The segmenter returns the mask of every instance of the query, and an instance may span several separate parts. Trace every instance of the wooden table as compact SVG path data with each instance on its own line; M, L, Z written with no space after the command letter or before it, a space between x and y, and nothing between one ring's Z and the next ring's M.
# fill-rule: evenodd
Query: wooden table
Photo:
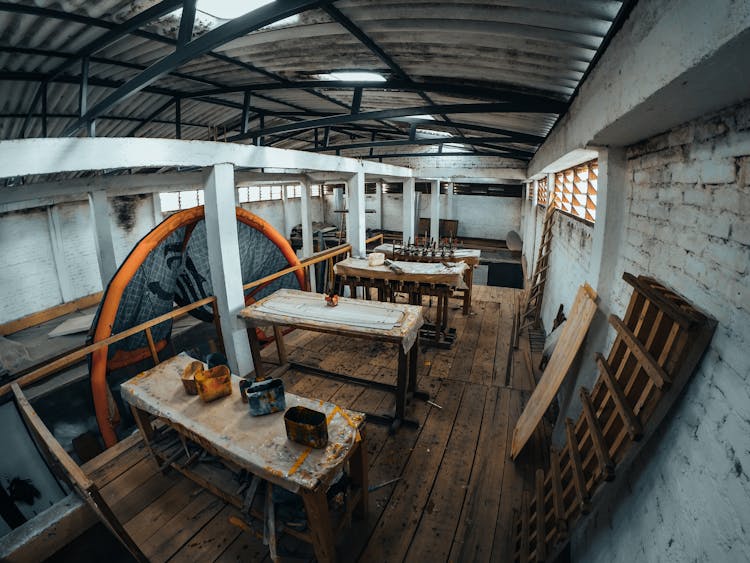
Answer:
M396 386L388 385L354 377L346 376L295 362L291 364L295 368L310 371L319 375L330 376L347 381L381 388L393 392L396 398L394 417L375 417L369 414L367 419L386 419L394 432L405 420L405 412L408 399L413 396L426 396L417 390L416 376L417 372L418 346L415 345L423 319L422 308L410 305L365 301L341 297L337 307L328 307L321 294L289 289L282 289L243 309L239 315L251 327L273 325L277 336L276 341L281 367L290 365L284 347L280 327L285 326L318 332L398 344L398 369ZM264 377L265 373L260 354L260 345L254 330L248 330L256 377Z
M401 272L396 272L387 266L369 266L367 259L350 257L337 263L334 267L335 274L354 291L358 287L377 289L379 301L394 300L396 292L408 293L410 305L421 305L423 296L437 297L437 311L431 339L437 345L451 346L453 339L447 325L448 300L454 289L466 287L463 278L465 272L469 266L461 261L447 264L404 261L392 261L393 265L399 268ZM369 299L369 291L365 291L365 298Z
M247 499L237 493L237 474L244 470L254 476L301 496L307 513L308 531L300 532L286 527L285 532L313 544L317 561L335 562L334 528L328 509L326 491L345 464L349 465L350 475L354 485L346 515L353 513L365 517L367 510L367 464L364 442L364 414L339 408L335 405L286 393L286 407L301 405L327 414L329 442L325 449L314 449L297 444L287 439L282 412L258 417L250 416L247 405L242 404L238 390L240 378L232 375L232 394L210 403L204 403L199 397L185 394L181 381L183 368L194 359L180 353L121 385L122 398L130 404L138 426L151 452L163 468L173 467L234 506L247 509L253 516L262 516L262 512L247 506ZM271 553L275 552L275 524L272 501L266 507L267 522L271 530ZM205 453L220 458L227 469L221 469L212 464L199 462ZM165 436L164 428L179 437L170 446ZM270 485L265 498L271 499ZM348 521L348 517L342 519L341 526Z
M446 262L450 263L455 262L465 262L469 267L464 273L465 288L457 288L453 291L461 292L461 296L463 300L463 314L468 315L470 311L474 269L480 262L481 254L481 250L477 249L462 248L454 250L453 255L441 256L439 252L434 256L429 253L425 255L417 254L411 254L400 251L396 252L396 247L390 243L385 243L375 247L374 252L383 252L390 260L436 263Z

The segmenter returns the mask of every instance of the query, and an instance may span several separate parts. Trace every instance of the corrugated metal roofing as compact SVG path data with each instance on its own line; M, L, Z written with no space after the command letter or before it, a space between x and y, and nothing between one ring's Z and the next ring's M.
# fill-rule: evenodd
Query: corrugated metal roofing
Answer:
M423 1L343 0L328 2L273 25L229 41L176 67L133 95L112 105L96 118L97 136L176 136L176 102L179 98L182 138L207 139L216 128L230 138L240 133L244 89L251 90L249 131L254 135L264 129L352 113L354 88L330 87L318 75L343 70L376 71L394 84L430 85L427 92L388 86L363 89L359 111L363 120L330 123L329 147L409 139L410 124L401 116L370 119L366 112L449 104L476 104L502 101L506 94L518 104L528 100L558 104L551 110L501 112L496 110L446 114L426 108L418 114L432 114L435 122L419 124L420 129L432 129L470 138L488 137L495 140L472 148L482 153L530 157L564 110L616 20L626 13L630 2L574 0L495 0ZM154 0L123 1L27 0L0 3L0 139L43 136L43 101L30 105L42 83L46 85L46 135L61 136L78 118L82 67L79 55L88 44L159 3ZM180 16L172 14L146 23L90 55L86 106L90 109L121 86L175 51ZM286 148L323 150L324 124L316 132L310 128L264 135L263 143ZM438 145L400 145L374 148L374 154L438 152ZM195 23L193 39L211 32L209 16ZM342 149L341 155L369 156L369 148ZM499 140L497 129L518 134ZM302 89L288 83L318 81ZM59 73L55 72L63 63L73 61Z

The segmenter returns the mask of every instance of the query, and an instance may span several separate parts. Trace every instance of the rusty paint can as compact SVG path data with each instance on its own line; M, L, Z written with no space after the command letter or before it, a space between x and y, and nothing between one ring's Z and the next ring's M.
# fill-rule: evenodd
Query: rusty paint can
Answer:
M260 416L284 411L286 408L284 388L282 380L278 379L266 379L268 380L252 382L248 380L241 380L239 383L239 388L243 403L248 403L249 412L253 416Z
M217 399L231 394L231 378L229 368L225 365L219 365L207 370L205 370L195 375L195 381L199 395L204 402L210 402Z
M295 406L287 410L284 416L286 431L288 438L297 443L315 448L324 448L328 442L328 438L326 417L324 413L301 406Z
M185 390L188 395L197 395L198 391L195 380L196 373L203 373L204 367L201 361L193 361L184 368L181 378L182 384Z

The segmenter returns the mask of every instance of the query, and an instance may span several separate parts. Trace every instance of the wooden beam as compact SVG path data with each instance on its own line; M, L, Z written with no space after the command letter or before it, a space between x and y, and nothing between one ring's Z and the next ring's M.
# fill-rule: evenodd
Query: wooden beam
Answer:
M96 305L100 302L102 296L102 292L97 292L78 299L55 306L0 325L0 336L6 336L20 331L30 327L38 325L67 314Z
M626 427L631 439L636 440L640 439L643 434L643 428L640 421L630 405L605 358L600 353L596 353L595 358L602 378L610 392L613 401Z
M581 387L580 392L580 397L584 414L599 465L601 475L603 479L608 481L614 479L614 463L611 458L598 421L592 407L589 394L585 387Z
M671 378L657 362L641 342L637 338L629 328L615 314L609 315L609 322L615 329L633 355L638 361L646 373L658 388L662 389L671 383Z

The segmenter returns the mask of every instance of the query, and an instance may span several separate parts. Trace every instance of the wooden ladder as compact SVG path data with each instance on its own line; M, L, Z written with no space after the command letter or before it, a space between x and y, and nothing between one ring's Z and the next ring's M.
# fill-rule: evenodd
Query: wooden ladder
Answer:
M634 288L624 319L611 314L609 321L617 334L608 356L596 355L599 376L591 389L580 387L582 412L576 421L565 419L566 442L561 448L550 448L549 466L536 470L535 491L523 491L521 505L514 510L515 521L512 527L512 563L541 562L554 559L564 547L573 527L598 507L612 501L609 483L619 474L626 473L650 437L659 434L659 427L695 371L717 323L698 310L683 298L653 278L625 273L623 279ZM649 462L647 453L638 463L645 464Z
M543 230L534 273L531 280L531 284L527 290L525 303L521 312L518 329L515 333L514 347L518 348L518 337L521 331L526 328L539 328L542 304L548 269L552 238L552 219L556 209L554 198L548 203L543 224Z

